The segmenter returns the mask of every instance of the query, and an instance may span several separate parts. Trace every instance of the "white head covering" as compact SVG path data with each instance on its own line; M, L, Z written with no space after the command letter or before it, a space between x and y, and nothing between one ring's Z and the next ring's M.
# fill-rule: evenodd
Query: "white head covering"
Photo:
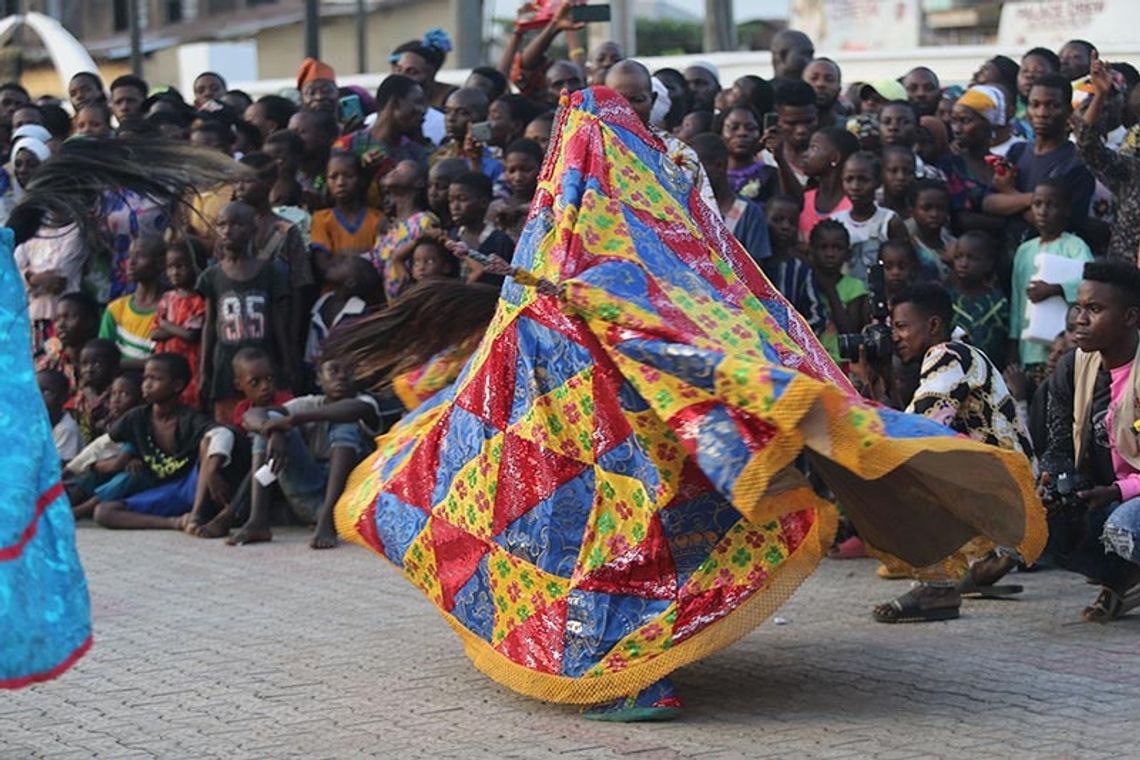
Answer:
M14 131L12 135L13 141L25 137L33 138L47 144L52 139L52 135L45 127L35 124L25 124Z
M689 64L689 67L695 67L703 69L710 73L719 83L720 79L719 68L707 60L697 60Z
M1006 97L1005 92L1002 88L988 84L972 85L956 102L973 110L994 126L1004 126L1006 122Z
M671 100L669 96L667 87L656 77L652 77L651 80L652 89L656 96L650 115L650 124L655 127L661 128L665 128L665 118L671 108Z
M20 150L27 150L37 157L41 163L47 160L51 157L51 150L45 142L34 137L29 137L25 136L18 139L13 145L11 155L14 160Z

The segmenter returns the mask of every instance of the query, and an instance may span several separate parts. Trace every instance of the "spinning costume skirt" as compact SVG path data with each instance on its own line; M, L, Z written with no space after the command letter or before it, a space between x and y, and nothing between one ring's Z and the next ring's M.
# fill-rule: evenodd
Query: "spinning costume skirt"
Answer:
M794 464L803 453L825 479L870 544L916 566L931 564L979 534L1034 558L1045 541L1044 517L1027 463L1021 456L974 443L927 419L883 409L860 399L806 326L702 201L682 160L643 127L621 97L602 87L573 94L559 111L550 150L513 264L523 272L504 285L497 311L482 341L449 386L430 396L378 442L378 450L356 469L335 512L339 534L386 557L431 600L459 636L477 669L520 693L556 702L596 703L637 692L677 668L729 645L773 613L815 567L834 537L835 509L815 496ZM532 286L540 278L561 286L559 296L545 295Z

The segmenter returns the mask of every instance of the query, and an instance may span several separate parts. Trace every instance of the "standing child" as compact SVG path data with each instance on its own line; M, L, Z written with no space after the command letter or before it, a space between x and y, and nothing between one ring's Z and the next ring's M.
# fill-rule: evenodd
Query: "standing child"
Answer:
M867 152L859 152L848 158L844 166L842 177L843 189L851 204L851 208L833 214L833 219L842 223L847 229L850 237L851 257L848 263L848 274L866 283L869 269L878 262L880 248L887 239L907 239L905 227L894 211L878 205L875 201L875 191L881 182L881 166L877 156Z
M375 244L383 216L379 210L365 206L363 200L364 185L362 169L355 155L344 151L334 151L329 158L326 175L328 188L334 204L332 208L316 211L313 216L311 245L318 270L327 273L330 262L340 256L359 256L371 250Z
M879 260L883 268L885 294L889 302L905 287L918 279L920 270L918 256L912 245L905 240L888 240L884 242L879 252Z
M428 211L432 212L439 221L441 227L447 229L453 226L450 216L449 199L449 190L451 182L468 171L466 162L461 159L454 158L440 160L431 167L428 173L427 188Z
M395 258L410 255L410 247L426 230L441 229L440 217L428 208L428 200L438 191L439 177L429 184L422 167L412 160L402 160L382 178L381 184L387 218L384 227L368 257L372 264L383 277L385 298L392 301L407 285L407 272L391 264ZM458 159L445 159L433 167L429 176L443 175L446 179L466 171L465 164ZM445 209L447 204L447 185L442 188L442 202ZM457 168L455 172L449 173L448 167Z
M1064 231L1069 217L1071 201L1070 191L1062 179L1050 178L1041 181L1034 188L1030 209L1034 225L1039 233L1039 237L1027 241L1018 248L1014 257L1010 304L1009 355L1017 360L1032 380L1039 380L1049 349L1046 344L1021 339L1022 332L1028 325L1027 306L1054 296L1062 296L1070 305L1075 302L1080 276L1064 284L1051 284L1031 279L1037 267L1035 260L1038 254L1045 253L1080 261L1092 261L1091 250L1081 238Z
M543 158L542 148L533 141L524 139L515 140L507 147L504 158L504 180L508 193L507 197L497 199L490 205L489 214L497 228L509 235L514 241L518 240L526 220L529 208L537 189L537 181Z
M804 199L799 221L799 235L801 243L806 244L812 231L819 222L851 207L851 202L844 193L842 179L845 160L859 149L858 138L842 128L828 127L813 133L803 157L803 170L809 179L809 187L804 194Z
M912 212L910 196L916 181L916 157L912 150L903 146L892 145L884 148L882 152L883 180L879 205L895 211L901 219L908 220Z
M344 488L352 468L369 451L380 424L379 406L371 396L356 393L353 368L335 359L325 359L320 366L319 380L323 393L297 398L276 409L253 409L244 419L246 427L255 434L252 465L255 471L266 463L270 464L282 492L296 516L316 525L310 546L315 549L333 548L337 543L332 511ZM254 481L251 513L247 522L227 542L234 545L272 540L267 487Z
M203 327L205 323L205 300L194 290L197 278L197 272L193 248L187 240L168 245L165 257L166 276L171 288L159 300L155 316L156 326L149 335L156 343L155 353L176 353L186 358L192 369L191 380L179 401L188 406L197 407L200 399L199 393L200 347Z
M963 329L968 337L968 342L983 351L999 369L1004 368L1007 362L1009 311L1009 301L992 280L1000 250L998 241L983 231L966 231L957 241L954 251L954 265L955 285L950 291L954 307L953 327Z
M121 360L119 350L112 341L105 339L93 339L84 346L79 355L79 388L69 404L79 426L81 441L85 446L105 431L109 409L110 389L114 378L119 372Z
M464 242L469 248L487 255L494 255L509 263L513 257L514 241L485 220L487 210L492 199L492 182L486 176L475 172L467 172L455 178L449 189L449 204L450 214L454 227L449 231L451 239ZM473 281L480 280L481 268L469 264L468 280ZM493 284L501 283L501 277L495 282L489 277L483 280Z
M904 222L911 241L918 253L924 279L947 283L954 267L953 243L954 239L949 230L951 199L946 184L936 180L921 179L913 185L911 199L912 217Z
M401 248L396 259L391 263L408 287L426 280L459 278L461 274L462 265L459 259L446 248L446 235L440 231L429 231L416 240L412 245Z
M869 291L865 282L843 273L843 269L850 256L849 234L845 225L833 219L821 221L811 232L809 241L810 249L810 260L823 296L823 301L828 322L820 340L834 360L840 361L837 335L859 332L869 321Z
M65 465L77 455L81 448L79 429L75 420L64 407L67 400L69 391L67 378L61 372L54 370L41 370L35 375L52 427L52 437L61 461Z
M299 230L292 224L274 213L268 197L278 177L276 162L264 153L251 153L241 159L242 164L254 171L237 182L234 200L247 204L254 210L256 226L253 241L253 252L257 259L279 262L285 267L289 281L292 308L288 316L288 335L291 341L299 342L305 338L307 308L315 298L316 284L310 251L304 244Z
M220 262L200 275L197 288L206 300L206 322L203 330L201 382L204 396L212 400L215 419L224 423L232 418L233 408L238 401L232 370L232 358L241 349L249 345L268 351L285 370L291 385L293 356L285 314L289 299L289 286L277 262L257 260L253 254L253 239L257 228L254 208L234 201L223 208L216 225L221 242Z
M121 353L123 368L129 370L141 370L147 358L155 352L155 341L150 337L156 325L156 309L163 292L162 283L162 264L166 246L164 240L160 236L148 235L136 239L130 246L128 262L128 279L135 284L134 292L111 301L104 314L99 331L99 337L113 341Z
M241 468L234 455L234 436L228 429L216 427L209 417L177 402L190 378L190 368L185 359L177 354L156 354L145 363L142 388L145 405L134 408L121 418L108 433L112 442L130 445L137 455L128 468L144 476L138 481L145 489L114 501L101 501L95 506L94 517L97 523L108 528L146 529L198 529L207 505L219 514L218 527L224 522L233 478Z
M81 291L61 296L57 304L54 326L55 336L45 343L43 352L36 360L36 370L52 369L62 372L68 378L72 395L79 389L78 365L80 352L85 344L96 337L99 320L99 307L93 298Z
M827 326L827 316L817 280L810 264L798 255L798 235L797 231L800 208L795 199L786 195L778 194L770 199L766 206L771 256L763 261L762 268L769 279L801 315L817 335L822 334Z
M88 256L88 248L76 224L70 224L56 229L43 228L37 235L16 247L13 255L17 266L24 278L28 301L28 313L33 329L33 353L39 354L53 334L53 325L61 298L64 294L79 292Z

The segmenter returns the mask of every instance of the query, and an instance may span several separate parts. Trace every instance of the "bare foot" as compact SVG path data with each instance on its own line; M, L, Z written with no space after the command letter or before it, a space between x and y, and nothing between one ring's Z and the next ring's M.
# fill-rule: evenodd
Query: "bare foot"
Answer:
M188 512L173 518L172 518L175 529L185 532L193 533L193 525L197 525L194 521L194 516Z
M214 518L204 525L199 526L193 533L196 537L211 539L224 537L228 535L233 522L233 513L227 509L223 509Z
M253 525L247 522L226 540L226 544L234 546L265 542L272 541L272 533L269 527L264 525Z
M338 540L335 531L330 527L318 526L310 542L310 547L315 550L335 548L338 544Z

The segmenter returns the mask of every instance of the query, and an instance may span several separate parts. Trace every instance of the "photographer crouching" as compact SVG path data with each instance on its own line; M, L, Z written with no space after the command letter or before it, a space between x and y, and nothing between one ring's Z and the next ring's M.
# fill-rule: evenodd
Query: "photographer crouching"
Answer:
M1050 541L1046 553L1049 562L1084 575L1102 587L1095 601L1081 612L1086 622L1108 623L1140 604L1140 451L1140 271L1132 264L1116 261L1085 264L1074 311L1076 350L1061 358L1052 377L1048 410L1048 447L1042 459L1041 493L1049 514Z
M984 352L968 344L951 340L952 300L946 289L934 283L915 283L904 288L891 300L890 331L894 352L905 367L921 361L917 388L907 403L905 411L929 417L976 441L1020 452L1031 458L1031 448L1024 422L1018 416L1017 407L999 371ZM999 597L1021 592L1021 587L993 585L1017 564L1016 554L977 538L940 563L913 571L918 583L908 592L873 609L873 618L882 623L925 622L958 618L962 596ZM858 387L865 389L864 395L886 402L886 384L867 358L866 346L860 348L860 360L851 365Z

